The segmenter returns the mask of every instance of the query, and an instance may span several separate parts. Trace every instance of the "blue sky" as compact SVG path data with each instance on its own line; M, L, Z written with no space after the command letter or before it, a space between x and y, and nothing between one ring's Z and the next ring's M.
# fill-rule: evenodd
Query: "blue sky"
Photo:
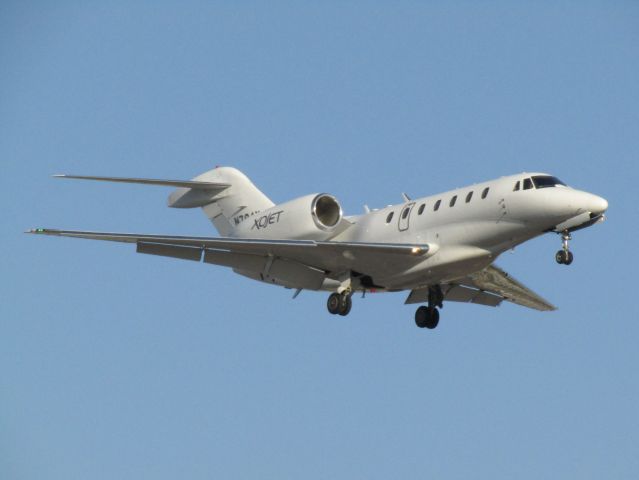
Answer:
M210 478L636 478L639 474L639 325L635 297L639 139L639 5L635 2L244 2L5 2L0 5L0 176L3 211L0 304L0 478ZM292 302L290 291L252 282L222 268L136 254L131 246L23 235L24 230L35 226L155 233L214 235L202 212L167 209L165 188L54 180L51 173L190 178L219 164L239 167L276 202L319 191L334 193L349 214L401 201L401 191L417 197L520 171L545 171L610 200L609 221L574 235L575 264L566 269L552 259L561 242L556 236L544 236L500 257L498 264L561 308L547 315L506 304L497 309L449 303L436 332L417 330L403 293L356 298L349 318L335 318L325 312L325 295L305 292Z

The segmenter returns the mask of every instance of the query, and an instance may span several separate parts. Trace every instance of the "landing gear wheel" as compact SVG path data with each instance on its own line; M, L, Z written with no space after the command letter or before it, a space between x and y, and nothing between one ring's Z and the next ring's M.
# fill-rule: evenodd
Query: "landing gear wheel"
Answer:
M338 313L339 315L344 316L348 315L352 307L352 301L350 296L348 295L340 295L341 299L340 300L340 305Z
M428 308L425 306L421 306L417 308L415 315L415 322L418 328L425 328L428 314Z
M574 256L572 252L568 251L561 250L556 253L556 254L555 258L558 264L570 265L573 261L574 260Z
M436 328L439 322L439 312L437 308L430 308L425 306L421 306L416 310L415 317L415 321L416 325L420 328L425 328L432 329Z
M332 293L328 298L327 303L327 308L329 312L334 315L340 313L340 309L342 302L340 294L336 293Z
M338 314L342 316L346 316L350 311L352 307L352 303L351 296L347 294L332 293L328 298L327 303L327 308L330 314Z
M429 316L428 323L426 324L426 328L431 329L432 329L436 328L439 322L440 314L439 316L439 311L437 308L433 308Z
M565 251L561 250L557 252L555 256L555 259L558 264L563 264L565 263L565 259L567 256Z
M573 262L574 258L574 256L572 252L568 251L567 253L567 257L564 262L565 265L569 265Z

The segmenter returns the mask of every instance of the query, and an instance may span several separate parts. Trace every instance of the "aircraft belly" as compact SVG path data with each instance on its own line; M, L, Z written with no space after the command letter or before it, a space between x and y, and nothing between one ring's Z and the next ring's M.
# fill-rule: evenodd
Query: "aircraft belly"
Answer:
M542 229L534 227L512 220L504 221L497 224L485 222L472 222L467 225L467 238L466 242L480 248L491 251L496 256L528 240L544 233Z
M495 255L487 250L471 246L460 246L443 247L434 256L409 269L387 277L373 277L375 281L384 285L389 289L412 289L430 285L452 281L483 269L490 265L495 259Z

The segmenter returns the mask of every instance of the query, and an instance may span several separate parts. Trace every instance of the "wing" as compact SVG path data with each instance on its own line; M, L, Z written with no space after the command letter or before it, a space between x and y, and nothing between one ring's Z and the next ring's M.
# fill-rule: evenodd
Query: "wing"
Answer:
M61 230L51 229L34 229L26 233L109 241L136 244L138 252L204 262L227 266L242 270L257 272L264 268L269 259L282 259L292 264L329 274L336 274L351 270L374 277L377 271L383 271L390 266L397 268L413 266L428 257L431 249L428 245L320 241L304 240L274 240L231 238L174 236Z
M507 273L495 266L490 266L459 281L442 286L445 300L450 301L467 302L490 306L498 306L505 300L522 306L542 311L551 311L557 308L523 285ZM420 303L428 301L428 289L412 290L405 303Z

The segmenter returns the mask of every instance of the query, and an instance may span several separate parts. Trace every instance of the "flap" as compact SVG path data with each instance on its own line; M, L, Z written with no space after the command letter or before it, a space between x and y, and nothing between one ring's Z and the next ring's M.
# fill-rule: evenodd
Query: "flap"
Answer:
M534 292L519 282L507 273L496 266L492 265L479 272L471 275L464 281L460 283L501 296L503 299L516 304L541 311L549 311L556 310L556 307Z
M494 307L500 305L503 300L526 307L542 311L549 311L556 310L556 307L526 287L502 270L493 265L488 267L483 270L457 282L441 286L445 301L451 301L480 304ZM411 291L405 303L409 304L428 302L428 287Z
M444 296L444 300L448 301L477 304L495 307L501 304L504 298L497 295L474 288L455 284L441 286ZM412 290L405 302L407 304L425 303L428 302L428 288Z

